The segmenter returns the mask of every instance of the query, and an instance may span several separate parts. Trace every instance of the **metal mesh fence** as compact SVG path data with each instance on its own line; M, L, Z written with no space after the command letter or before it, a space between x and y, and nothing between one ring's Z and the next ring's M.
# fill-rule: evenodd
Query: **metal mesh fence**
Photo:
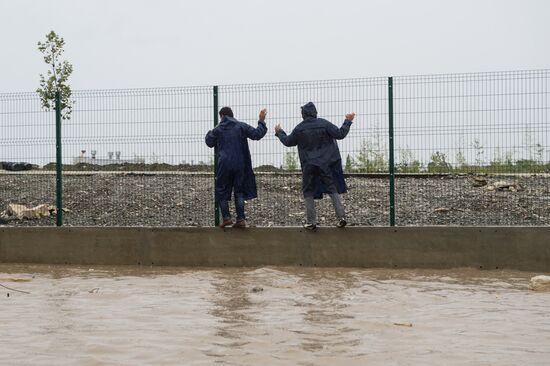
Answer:
M347 112L356 112L357 116L347 137L339 142L348 191L343 197L350 225L388 225L390 221L390 147L388 78L359 79L219 86L216 98L211 87L78 91L73 93L74 109L71 119L62 122L64 224L100 226L212 226L214 222L214 151L204 144L204 136L214 125L214 107L231 106L237 119L255 126L260 108L268 108L268 134L260 141L249 141L258 188L258 198L247 203L247 216L252 226L281 226L301 224L304 220L300 167L296 149L284 147L274 135L273 126L279 122L288 133L301 121L300 106L312 100L316 105L320 116L340 126ZM548 70L533 71L393 77L393 129L395 184L395 216L397 225L550 225L550 158ZM36 93L0 94L0 161L5 162L0 171L0 211L15 203L30 206L55 204L55 113L43 111ZM330 199L326 198L317 204L320 225L330 225L335 219ZM39 219L7 221L14 225L55 225L55 218L47 216Z
M396 171L406 173L444 174L437 179L429 174L418 180L403 176L396 179L396 204L397 224L402 225L546 225L550 224L550 182L548 174L550 170L550 142L548 112L550 97L548 87L549 71L541 70L468 74L417 76L394 78L394 103Z
M211 87L190 87L185 88L136 89L132 90L88 91L76 92L74 96L75 103L73 117L63 124L63 145L64 181L63 192L64 204L69 211L64 221L69 225L166 226L210 226L214 217L213 188L213 153L204 143L204 132L212 127L213 101Z
M23 208L14 205L22 204L32 207L46 205L46 211L55 206L56 191L55 186L55 172L45 171L37 169L49 161L55 161L55 116L53 112L47 112L42 109L40 100L36 93L11 93L7 94L0 94L0 212L5 212L0 218L0 224L4 221L4 216L10 213L18 212ZM12 225L34 225L37 221L25 220L9 220ZM40 221L44 224L55 225L55 220L52 216Z
M347 138L338 141L346 173L387 172L387 159L377 164L372 163L372 156L386 156L387 150L387 78L370 78L363 79L219 86L219 106L231 106L236 118L255 125L261 108L268 108L267 122L269 130L266 136L260 141L250 143L253 164L257 176L258 198L248 203L248 216L250 224L262 226L273 226L298 225L304 222L304 205L301 190L301 178L300 165L296 148L284 147L274 134L274 125L280 123L288 134L302 120L300 107L309 101L315 102L320 117L328 120L339 126L343 123L346 113L357 112L357 123L353 124ZM348 193L342 196L351 224L373 223L382 225L388 222L388 203L387 176L382 179L365 179L355 176L347 177ZM318 219L321 225L335 222L335 216L330 199L326 198L318 202ZM374 193L365 195L364 191Z

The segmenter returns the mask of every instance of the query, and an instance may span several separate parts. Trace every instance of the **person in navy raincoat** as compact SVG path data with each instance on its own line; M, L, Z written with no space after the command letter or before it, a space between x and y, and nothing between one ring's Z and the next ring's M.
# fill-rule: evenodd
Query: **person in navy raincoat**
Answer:
M215 194L216 204L219 205L223 220L219 227L224 227L233 224L229 210L228 202L231 198L232 190L234 193L235 205L237 220L233 227L246 227L244 202L257 197L257 192L255 176L253 172L250 152L247 139L259 140L265 136L267 129L265 119L267 112L264 108L259 115L258 127L255 128L234 118L232 110L228 107L223 107L219 113L221 121L215 128L207 133L205 140L208 147L216 147L217 160L218 164L216 171Z
M316 226L315 198L321 198L324 192L331 197L338 221L337 227L346 227L345 212L339 194L347 192L342 169L342 160L336 140L346 138L356 113L347 114L343 125L339 128L327 120L317 117L317 111L314 103L310 102L301 107L303 121L297 125L290 135L286 134L279 124L275 127L276 135L285 146L298 146L298 151L302 173L302 189L306 207L306 217L307 221L304 227L315 230Z

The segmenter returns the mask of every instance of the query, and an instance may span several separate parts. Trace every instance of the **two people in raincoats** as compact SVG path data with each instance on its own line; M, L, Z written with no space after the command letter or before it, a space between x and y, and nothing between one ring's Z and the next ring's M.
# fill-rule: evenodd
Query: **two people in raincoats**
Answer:
M212 130L207 133L205 140L208 147L216 147L216 151L218 163L216 171L215 192L215 200L220 209L223 220L219 227L225 227L229 225L238 228L246 227L245 207L245 200L249 200L257 197L257 190L248 143L248 139L259 140L263 138L268 130L265 121L267 112L264 108L259 114L259 120L256 128L235 119L231 108L225 107L219 111L220 123ZM234 197L236 214L236 223L233 223L229 209L232 191L234 192Z
M303 120L288 136L279 124L275 127L276 135L285 146L297 146L302 170L302 190L306 205L306 223L304 227L308 229L316 229L315 198L321 198L324 192L331 197L338 221L337 227L346 227L345 213L339 193L347 192L342 169L342 160L336 140L345 138L349 131L355 114L347 114L343 125L339 128L328 121L317 117L317 111L314 103L310 102L301 108ZM221 121L215 128L207 133L205 140L208 147L215 147L218 161L216 172L215 197L222 213L223 221L220 226L246 227L244 201L257 197L256 181L253 171L248 143L248 139L259 140L265 136L267 129L265 119L267 112L265 108L260 112L258 124L256 128L235 119L232 110L227 106L219 111ZM231 199L232 191L234 195L237 220L233 225L228 203Z
M317 227L315 204L314 198L321 198L323 193L327 193L331 198L338 220L337 227L343 227L347 224L344 210L339 193L346 193L346 188L342 168L342 160L336 140L343 139L347 136L356 113L346 114L345 120L340 128L328 121L317 117L317 111L314 103L310 102L301 108L303 121L296 126L288 136L279 124L275 127L276 135L285 146L297 146L302 172L302 189L306 207L306 220L305 228L313 230Z

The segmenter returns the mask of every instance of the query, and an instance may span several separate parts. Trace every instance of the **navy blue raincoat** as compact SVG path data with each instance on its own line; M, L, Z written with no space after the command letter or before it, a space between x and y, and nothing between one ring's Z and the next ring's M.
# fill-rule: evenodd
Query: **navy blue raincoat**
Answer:
M314 104L309 101L302 109L303 121L297 125L290 135L281 130L276 135L285 146L297 146L302 170L302 188L304 197L322 198L323 193L345 193L347 189L343 175L341 155L336 140L342 139L347 136L352 122L348 120L344 121L343 125L339 128L325 119L317 118L317 111Z
M212 130L208 132L205 138L206 144L210 147L217 147L217 153L218 163L216 173L215 195L217 203L221 200L230 200L232 191L243 194L245 200L249 200L257 197L257 190L255 176L253 172L250 153L247 139L260 140L267 133L267 127L264 121L258 121L258 127L254 128L247 124L239 121L231 117L224 116L219 124Z

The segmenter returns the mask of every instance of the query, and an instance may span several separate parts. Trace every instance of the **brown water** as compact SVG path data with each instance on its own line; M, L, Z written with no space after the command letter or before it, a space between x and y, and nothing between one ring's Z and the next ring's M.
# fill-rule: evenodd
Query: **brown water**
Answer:
M446 271L291 268L227 269L166 269L130 267L104 267L28 266L0 265L0 283L30 294L0 288L0 365L360 365L550 365L550 293L529 292L527 286L532 273L461 270ZM261 287L264 291L253 292L254 287ZM13 279L30 280L16 283Z

